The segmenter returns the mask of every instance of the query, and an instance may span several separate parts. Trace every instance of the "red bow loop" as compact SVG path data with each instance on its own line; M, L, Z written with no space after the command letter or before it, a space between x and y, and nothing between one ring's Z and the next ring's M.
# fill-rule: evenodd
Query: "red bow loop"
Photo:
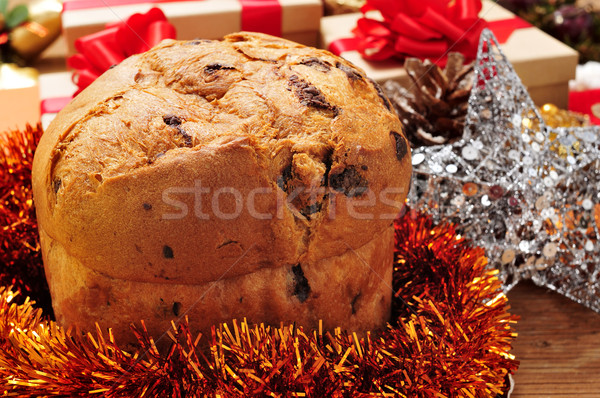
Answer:
M442 34L424 25L417 19L411 17L403 13L398 13L395 17L390 26L391 30L395 31L401 36L412 38L416 40L423 40L438 39L442 38Z
M402 58L413 56L422 58L429 57L443 62L446 52L450 50L460 50L469 59L474 59L480 34L487 24L477 17L482 8L481 0L424 0L420 1L400 0L395 1L383 0L367 0L363 12L374 9L379 10L383 17L383 21L378 21L368 18L361 18L354 32L359 41L358 49L366 59L375 60L381 60L395 57Z
M358 50L366 59L373 60L384 60L392 57L394 53L394 44L395 36L385 23L367 18L362 18L357 21L357 27L352 31L358 39L357 44Z
M147 51L165 39L169 38L174 39L176 35L175 28L167 20L161 9L157 8L153 8L144 14L134 14L124 23L120 24L118 31L116 33L116 39L120 44L126 55L129 56Z
M144 14L134 14L124 22L107 25L105 30L79 38L75 43L75 48L79 53L72 56L67 60L68 66L74 69L73 78L78 87L76 95L112 66L119 63L128 57L138 53L145 52L165 39L174 39L176 35L175 28L167 20L163 12L158 8L153 8Z

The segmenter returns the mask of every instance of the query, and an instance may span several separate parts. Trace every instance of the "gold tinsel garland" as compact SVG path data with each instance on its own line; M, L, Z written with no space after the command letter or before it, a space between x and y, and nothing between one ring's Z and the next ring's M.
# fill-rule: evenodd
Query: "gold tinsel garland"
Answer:
M0 286L0 394L13 397L74 396L131 397L247 397L251 396L346 397L380 396L409 397L492 397L503 395L507 375L516 371L518 363L510 353L515 317L508 314L508 303L493 270L487 269L483 249L471 247L449 224L435 225L427 215L409 209L396 222L396 241L393 292L394 296L392 321L383 329L360 338L350 331L305 330L294 325L266 326L234 321L213 327L212 336L192 336L184 319L167 333L172 343L168 352L159 352L142 322L132 327L139 341L140 349L129 351L117 346L112 330L82 331L62 328L48 318L27 296L39 296L40 292L31 289L24 294L8 286ZM29 180L6 178L7 170L1 169L0 183L16 185L0 187L10 201L19 192L27 192L29 196L18 197L25 212L11 207L14 218L22 214L33 225ZM30 242L29 264L25 252L20 252L21 276L12 267L13 279L27 282L27 270L41 266L37 242ZM27 168L37 140L14 139L9 150L4 149L4 155L23 160ZM22 234L5 235L4 247L20 247ZM19 222L2 227L14 232ZM1 272L6 272L7 265L0 263ZM18 137L21 131L6 137Z

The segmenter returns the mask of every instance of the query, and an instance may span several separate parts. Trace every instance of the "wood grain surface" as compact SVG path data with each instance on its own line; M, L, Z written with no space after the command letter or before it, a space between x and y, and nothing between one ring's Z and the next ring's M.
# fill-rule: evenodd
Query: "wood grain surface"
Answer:
M554 398L600 398L600 314L593 311L558 294L529 283L521 283L511 290L508 295L513 313L521 317L516 326L518 336L515 342L513 352L520 361L520 367L514 376L515 388L511 398L549 397Z

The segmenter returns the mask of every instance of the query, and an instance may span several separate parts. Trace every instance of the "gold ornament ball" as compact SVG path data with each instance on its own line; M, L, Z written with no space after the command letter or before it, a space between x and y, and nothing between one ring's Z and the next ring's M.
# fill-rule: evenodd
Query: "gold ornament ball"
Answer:
M61 22L60 15L62 8L61 3L55 0L41 0L29 4L29 21L17 27L10 32L10 45L15 52L24 60L28 62L32 61L57 39L61 32Z

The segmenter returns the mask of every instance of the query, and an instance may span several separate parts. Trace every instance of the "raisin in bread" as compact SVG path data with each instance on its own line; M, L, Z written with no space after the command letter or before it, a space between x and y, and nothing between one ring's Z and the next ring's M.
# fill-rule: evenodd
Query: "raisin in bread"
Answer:
M360 331L381 327L389 317L391 297L393 218L406 197L411 173L410 152L400 123L383 92L356 67L331 53L262 34L236 33L217 41L165 41L146 53L130 57L101 76L58 114L43 136L34 159L33 186L46 273L58 322L92 329L96 321L102 326L126 330L129 323L144 319L150 332L157 335L169 328L171 320L188 314L193 329L208 332L213 324L235 318L274 324L293 322L315 328L321 318L326 328L340 327Z

